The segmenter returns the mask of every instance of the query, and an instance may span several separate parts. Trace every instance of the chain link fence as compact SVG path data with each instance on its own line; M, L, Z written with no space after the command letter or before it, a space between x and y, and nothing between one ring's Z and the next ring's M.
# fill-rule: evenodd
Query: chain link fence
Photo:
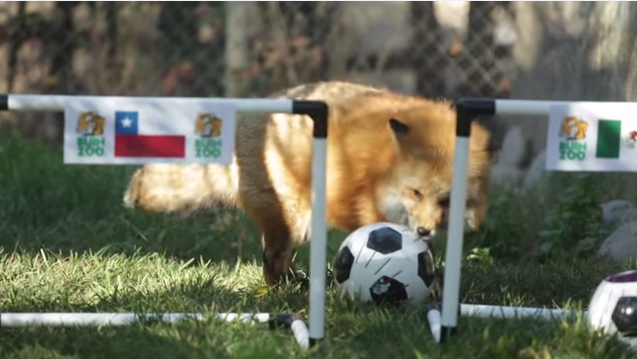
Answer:
M241 95L258 95L297 83L337 77L385 83L400 90L430 96L450 96L465 94L501 95L508 90L506 70L515 29L511 27L498 37L498 25L509 7L486 2L477 4L433 2L382 2L364 6L359 3L313 2L121 2L5 2L1 7L2 41L7 61L1 66L6 75L1 87L13 92L42 91L136 94L219 96L231 91Z
M211 96L262 96L285 87L305 82L329 79L353 80L431 97L469 95L506 96L510 89L509 66L511 41L500 41L497 35L498 22L508 10L507 4L485 3L403 2L356 3L340 2L7 2L0 2L0 72L0 91L18 93L42 93L120 95ZM20 124L26 132L41 131L39 135L59 140L62 130L57 122L27 119Z
M529 41L531 34L545 34L533 45L545 50L548 36L571 23L572 19L545 17L555 11L564 15L569 5L583 19L591 2L548 2L538 5L529 5L522 2L203 2L21 2L2 1L0 5L0 91L18 93L191 96L262 96L285 87L305 82L332 79L349 80L387 87L406 93L432 97L474 96L507 98L515 95L516 85L525 98L560 97L538 87L536 93L525 92L519 74L526 71L525 81L533 77L523 66L532 55L514 50ZM24 132L57 144L63 135L60 115L22 114L18 125ZM573 45L581 51L577 58L568 53L547 51L552 63L584 67L589 63L586 44ZM584 38L568 30L560 41L571 44ZM535 12L534 24L528 23L528 11ZM624 78L615 72L608 77L613 81ZM4 121L15 121L11 114L2 114ZM548 77L543 82L560 82Z

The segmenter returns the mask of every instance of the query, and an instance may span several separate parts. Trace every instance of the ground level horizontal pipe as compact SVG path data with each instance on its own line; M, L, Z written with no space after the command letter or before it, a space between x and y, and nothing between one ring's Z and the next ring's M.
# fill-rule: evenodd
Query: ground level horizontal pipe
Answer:
M572 317L582 313L584 320L588 314L586 311L580 312L573 310L568 310L541 308L505 306L470 304L460 304L460 316L469 316L483 318L504 318L508 319L525 318L550 319L555 319L565 317ZM431 333L436 342L440 342L441 332L441 313L438 308L433 308L427 312L427 317Z
M472 316L484 318L511 318L509 319L519 318L557 319L566 316L575 316L581 313L585 319L588 312L583 311L555 309L526 307L503 306L472 304L461 304L460 309L461 316Z
M79 326L118 326L127 325L145 320L158 320L168 323L173 323L185 320L203 320L209 317L201 313L69 313L41 313L34 312L30 313L0 313L0 327L54 326L66 327ZM309 332L306 324L299 316L293 313L218 313L213 316L219 320L230 322L237 321L248 324L253 323L268 323L270 328L283 327L291 329L298 344L304 348L309 348Z

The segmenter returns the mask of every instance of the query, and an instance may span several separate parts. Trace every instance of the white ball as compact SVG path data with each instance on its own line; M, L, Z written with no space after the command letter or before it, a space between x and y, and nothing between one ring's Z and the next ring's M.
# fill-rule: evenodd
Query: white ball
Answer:
M606 333L611 335L618 332L624 337L637 337L637 270L630 270L609 276L602 281L596 289L591 299L588 312L588 320L591 327L595 329L601 329Z
M414 304L423 302L430 295L435 278L435 262L431 251L426 241L407 228L393 223L381 222L361 227L348 235L339 248L334 264L334 275L336 286L340 293L365 302L372 301L376 303L400 303L404 302Z

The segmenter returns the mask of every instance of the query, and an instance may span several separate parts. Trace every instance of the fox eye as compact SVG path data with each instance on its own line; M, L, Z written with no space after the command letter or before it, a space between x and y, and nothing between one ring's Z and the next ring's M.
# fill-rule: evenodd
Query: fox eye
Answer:
M438 204L442 207L449 207L450 205L450 197L448 196L441 198L438 200Z
M423 199L423 195L422 194L419 190L415 189L413 189L412 192L413 192L413 196L418 200L422 200Z

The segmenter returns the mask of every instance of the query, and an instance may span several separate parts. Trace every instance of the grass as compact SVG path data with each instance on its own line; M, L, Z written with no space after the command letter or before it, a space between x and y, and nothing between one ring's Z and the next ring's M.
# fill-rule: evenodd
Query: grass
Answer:
M133 168L122 166L63 166L61 153L18 138L0 137L0 309L4 312L37 311L138 311L142 312L295 311L306 313L307 296L291 286L260 297L255 293L262 284L259 235L241 212L216 212L184 219L149 215L123 209L121 195ZM306 352L299 350L288 332L265 330L259 327L208 321L174 324L148 323L119 327L87 328L0 328L0 358L339 358L627 358L631 355L620 340L590 331L582 320L557 322L488 320L460 317L461 332L453 344L442 346L433 343L423 309L381 308L340 299L332 288L327 294L327 331L329 339L325 346ZM605 275L627 268L594 261L591 251L606 231L595 216L595 201L612 194L593 191L597 180L586 177L576 181L577 193L566 192L545 202L537 196L517 196L494 190L490 220L481 231L466 239L467 260L463 270L461 297L463 303L585 308L594 288ZM344 233L330 234L330 258L334 254ZM297 261L306 268L308 248L301 249ZM583 193L596 198L582 203ZM565 181L573 186L573 177Z

